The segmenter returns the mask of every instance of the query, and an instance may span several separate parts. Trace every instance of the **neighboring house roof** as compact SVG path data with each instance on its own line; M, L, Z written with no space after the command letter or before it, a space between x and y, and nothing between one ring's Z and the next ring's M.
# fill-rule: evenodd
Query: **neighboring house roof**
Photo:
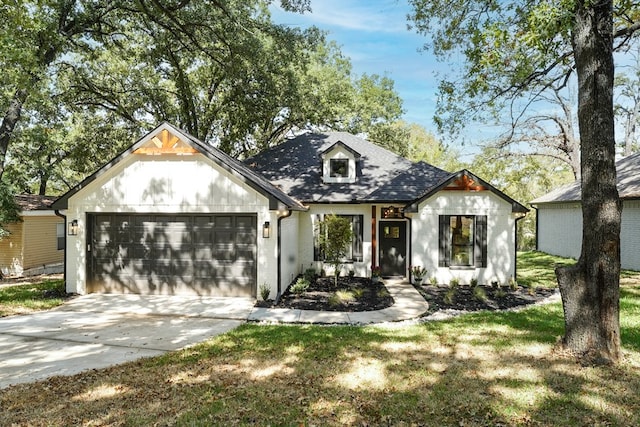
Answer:
M337 203L341 202L370 203L407 203L407 211L415 211L418 203L465 175L511 204L513 212L528 212L527 208L498 190L485 181L465 170L453 173L448 172L424 162L413 162L362 138L343 132L307 133L286 141L281 144L266 150L246 160L248 165L292 196L305 203ZM357 167L357 181L353 183L323 183L322 179L321 162L322 156L337 144L341 144L360 157Z
M52 209L67 209L69 198L131 154L136 150L142 147L153 136L166 129L173 134L179 135L184 142L223 168L232 173L260 193L266 196L270 202L270 208L275 210L282 207L294 210L307 210L298 200L291 197L280 189L276 187L262 176L257 174L241 162L231 157L220 150L205 143L183 131L165 122L154 129L93 174L88 177L62 196L52 205Z
M15 198L16 203L21 211L52 210L51 204L59 198L56 196L47 196L37 195L23 194L21 195L16 195Z
M640 153L636 153L621 159L616 162L617 179L617 187L620 199L635 199L640 198ZM581 184L579 180L574 182L560 187L530 202L530 204L562 203L567 202L581 202Z
M425 163L414 163L366 140L344 132L332 132L330 133L309 133L303 134L264 151L246 160L246 164L296 199L306 202L334 203L338 202L408 202L414 200L424 189L425 180L436 182L450 174L445 171ZM352 151L360 155L357 166L357 181L353 183L322 183L321 156L336 144L340 143Z

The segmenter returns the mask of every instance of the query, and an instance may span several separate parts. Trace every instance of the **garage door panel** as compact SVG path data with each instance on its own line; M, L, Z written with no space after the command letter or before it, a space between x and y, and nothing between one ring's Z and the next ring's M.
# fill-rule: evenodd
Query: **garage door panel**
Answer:
M125 292L138 293L256 296L256 262L257 220L255 215L152 215L98 214L92 216L92 236L93 248L90 265L89 279L91 291L106 292Z

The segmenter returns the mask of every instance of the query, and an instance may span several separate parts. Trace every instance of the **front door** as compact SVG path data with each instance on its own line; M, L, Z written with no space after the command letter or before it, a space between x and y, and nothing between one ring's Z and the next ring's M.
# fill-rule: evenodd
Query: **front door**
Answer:
M406 236L406 222L402 221L380 221L379 238L379 263L383 277L400 276L404 277L406 274L406 249L407 245Z

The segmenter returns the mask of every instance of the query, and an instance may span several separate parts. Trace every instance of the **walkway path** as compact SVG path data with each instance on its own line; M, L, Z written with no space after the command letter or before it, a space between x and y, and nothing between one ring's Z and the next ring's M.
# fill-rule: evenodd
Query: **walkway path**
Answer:
M385 286L394 299L394 304L390 307L381 310L360 312L335 312L293 309L277 308L254 308L249 315L247 320L268 322L289 323L328 324L350 324L359 325L407 320L417 318L428 310L428 304L412 285L402 280L385 280Z

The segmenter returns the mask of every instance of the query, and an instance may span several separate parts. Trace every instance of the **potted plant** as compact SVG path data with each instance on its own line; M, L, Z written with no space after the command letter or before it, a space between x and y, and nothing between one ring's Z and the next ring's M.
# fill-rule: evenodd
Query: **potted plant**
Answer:
M415 284L421 284L423 280L423 279L427 274L428 272L424 267L420 266L413 266L409 268L411 269L410 270L414 285Z
M371 269L371 274L372 280L373 282L377 282L381 280L381 267L379 266L373 266L372 264Z

